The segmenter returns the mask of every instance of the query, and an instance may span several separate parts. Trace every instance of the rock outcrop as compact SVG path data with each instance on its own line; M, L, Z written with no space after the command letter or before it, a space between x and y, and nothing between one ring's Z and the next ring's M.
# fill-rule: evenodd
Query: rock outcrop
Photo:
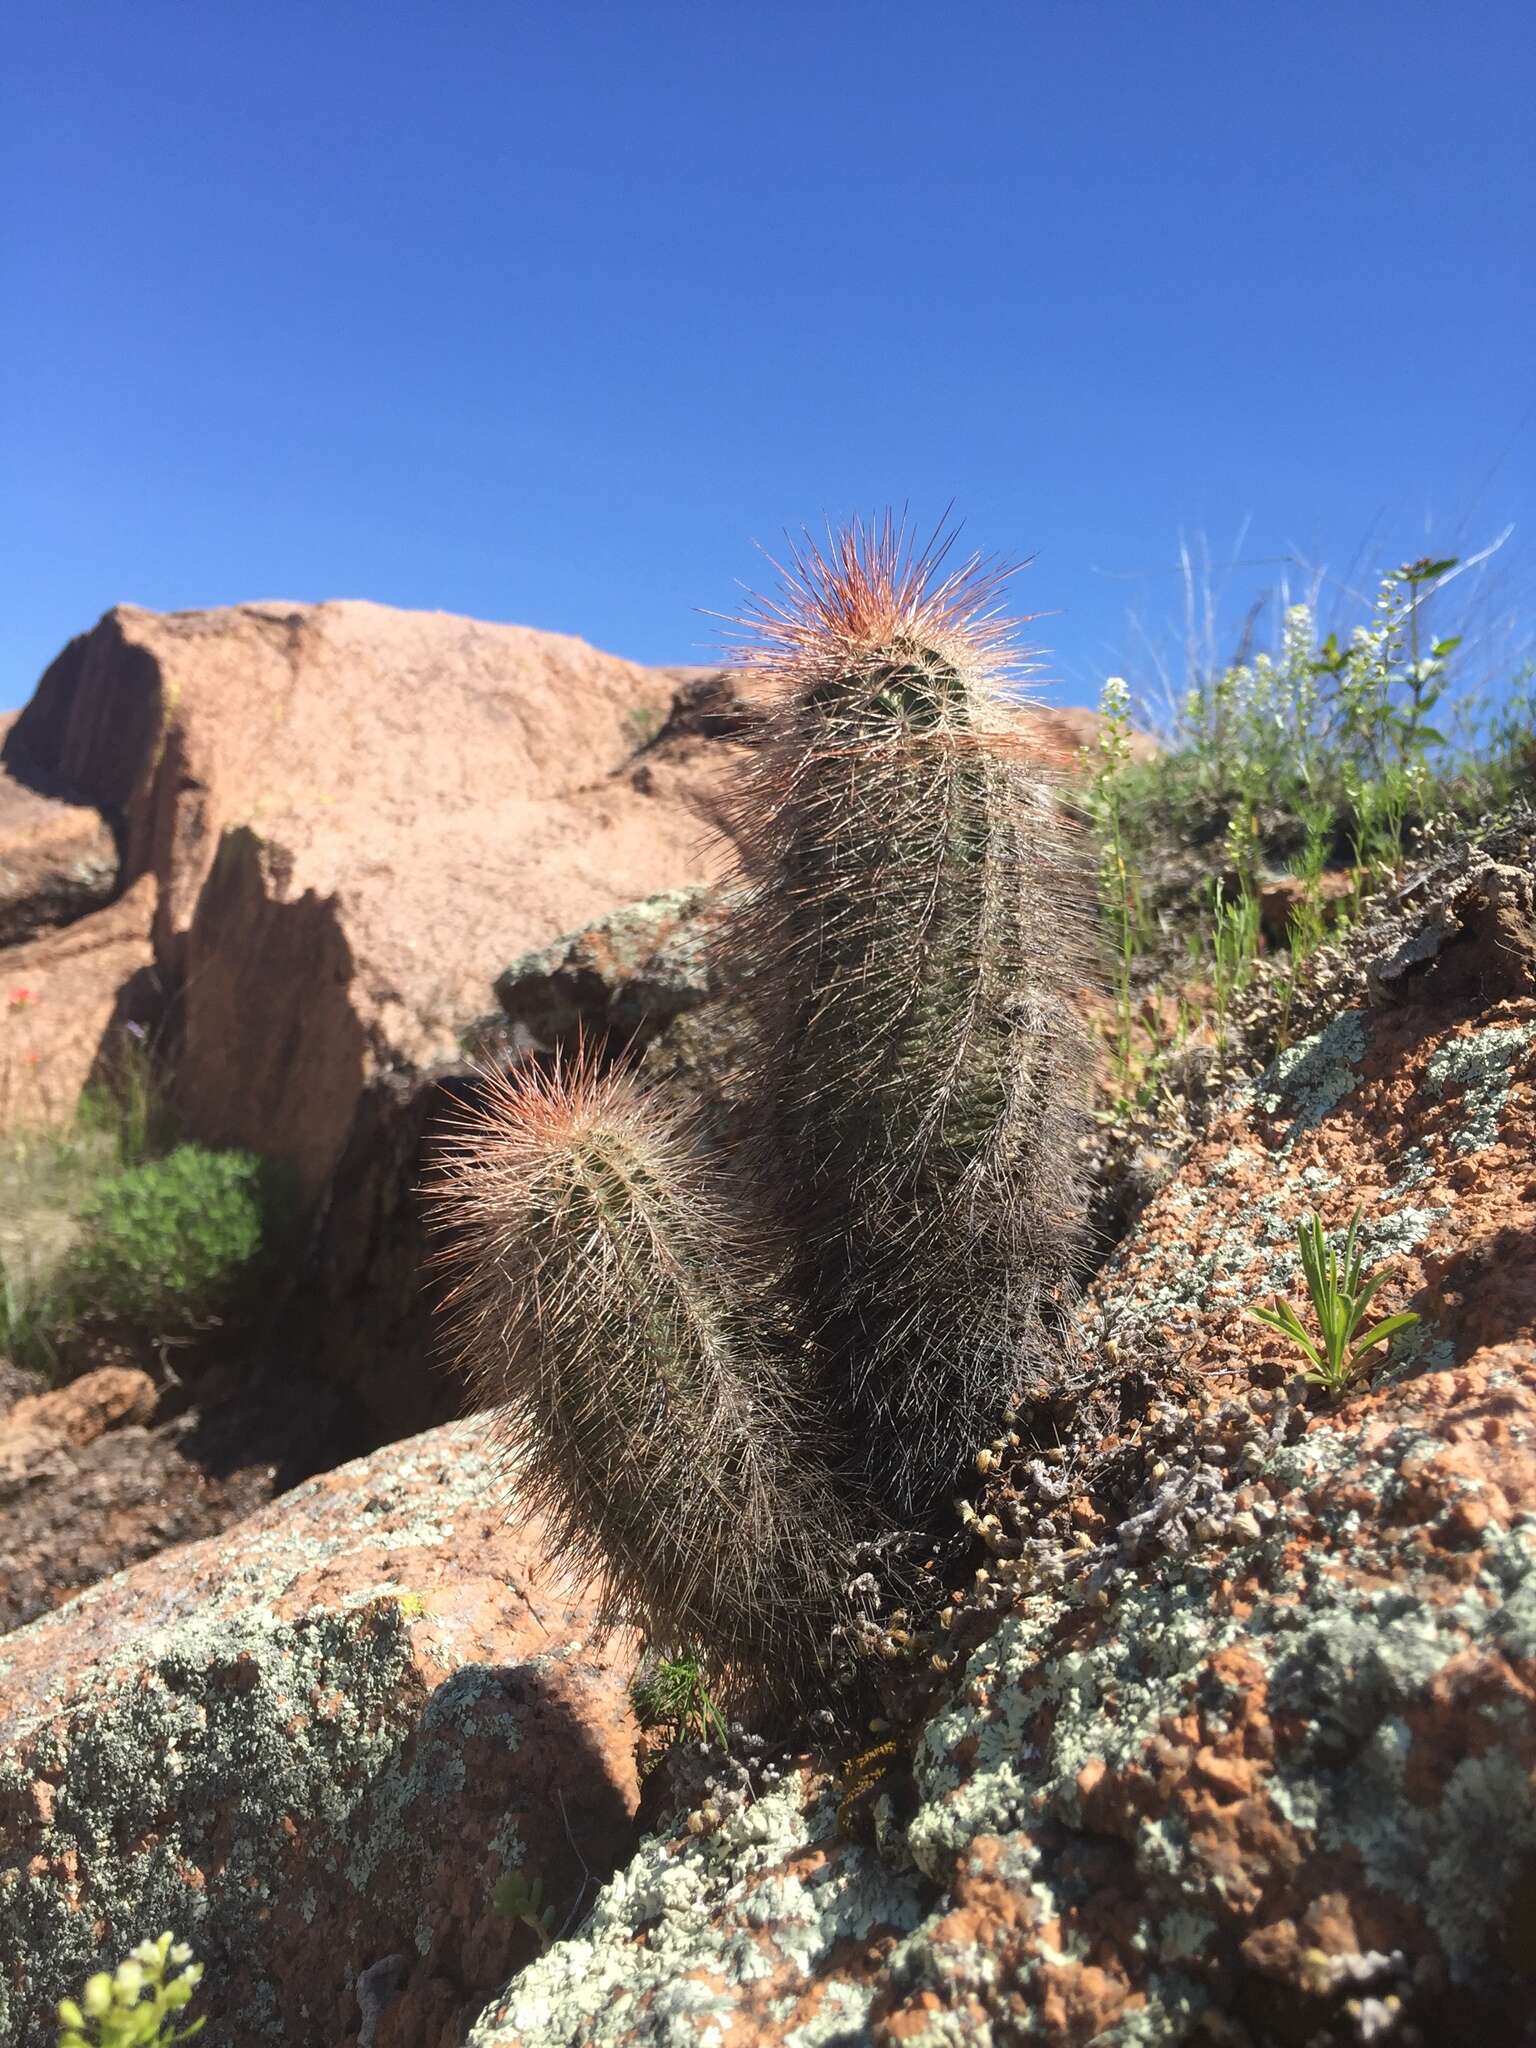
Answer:
M118 863L115 843L105 821L96 809L24 783L0 766L0 947L12 945L36 931L68 922L107 901L116 885ZM0 756L14 718L0 716Z
M484 1010L491 977L517 952L632 898L701 878L698 852L730 745L683 735L633 770L630 758L668 714L675 681L561 635L348 601L315 606L257 605L167 616L121 606L59 656L3 742L10 777L70 794L112 822L122 849L119 884L151 884L153 962L179 1005L178 1100L191 1130L211 1142L252 1145L291 1164L312 1195L323 1189L348 1138L362 1092L382 1072L423 1069L455 1053L459 1029Z
M461 1423L318 1478L228 1533L151 1559L0 1642L0 2042L22 2048L49 2038L53 2001L150 1932L174 1926L204 1957L211 2037L244 2048L272 2040L373 2048L458 2048L468 2018L546 1936L497 1910L491 1894L509 1872L537 1883L554 1932L563 1930L629 1846L636 1795L627 1646L597 1637L588 1605L558 1581L535 1524L508 1520L475 1426Z
M160 1014L163 992L149 935L155 899L153 881L144 877L119 898L73 921L40 929L0 951L0 1131L67 1122L87 1084L104 1070L126 1024L146 1025Z

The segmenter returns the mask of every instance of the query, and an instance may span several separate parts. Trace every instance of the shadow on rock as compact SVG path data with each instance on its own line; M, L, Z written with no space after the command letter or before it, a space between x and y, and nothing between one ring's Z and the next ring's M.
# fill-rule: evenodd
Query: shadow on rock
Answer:
M514 1667L464 1666L431 1694L417 1729L378 1776L359 1807L359 1833L381 1859L370 1878L366 1925L352 1936L347 1958L354 2006L345 2040L362 2048L456 2048L472 2018L550 1940L575 1930L599 1888L634 1847L630 1797L568 1691L535 1664ZM545 1924L497 1908L497 1885L515 1874L524 1899L536 1899Z

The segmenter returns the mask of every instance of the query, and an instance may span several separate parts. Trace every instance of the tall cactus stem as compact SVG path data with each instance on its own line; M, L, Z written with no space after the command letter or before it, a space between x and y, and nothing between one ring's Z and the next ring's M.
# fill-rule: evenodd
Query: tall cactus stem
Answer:
M1080 857L1051 776L1020 719L1013 623L998 608L1007 569L976 557L949 569L946 539L918 548L890 520L793 553L778 593L753 605L745 659L770 686L773 718L734 813L750 885L740 913L721 933L722 970L742 983L757 1024L757 1081L765 1138L762 1163L797 1248L792 1271L837 1406L849 1412L868 1480L902 1513L922 1512L949 1493L1025 1388L1057 1376L1081 1208L1077 1140L1086 1050L1069 998L1085 977L1087 916Z

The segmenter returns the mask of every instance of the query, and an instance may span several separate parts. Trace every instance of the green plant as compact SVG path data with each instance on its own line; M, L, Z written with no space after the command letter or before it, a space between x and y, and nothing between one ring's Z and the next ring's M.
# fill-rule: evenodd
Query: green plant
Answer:
M1445 588L1471 564L1443 557L1402 564L1382 576L1364 621L1320 639L1313 603L1279 592L1280 631L1273 651L1251 651L1259 605L1250 610L1237 660L1212 660L1210 606L1203 626L1192 586L1186 656L1188 683L1181 696L1163 679L1172 713L1160 752L1127 760L1128 685L1112 677L1102 700L1103 727L1083 808L1094 832L1100 867L1100 909L1112 962L1109 1085L1101 1123L1141 1123L1180 1070L1177 1039L1164 1024L1197 991L1218 1041L1217 1081L1229 1070L1235 995L1255 970L1247 901L1287 872L1303 884L1286 926L1290 958L1265 961L1259 978L1279 982L1275 1030L1285 1044L1299 987L1330 923L1359 917L1372 895L1404 876L1431 822L1451 810L1470 823L1536 791L1536 702L1529 665L1490 707L1455 693L1462 637L1428 621ZM1219 881L1222 911L1213 910L1213 881Z
M1126 775L1132 756L1129 688L1123 678L1110 677L1103 686L1099 707L1098 758L1088 792L1088 810L1098 829L1101 847L1099 878L1101 905L1110 931L1114 965L1114 1031L1111 1043L1117 1089L1122 1104L1129 1104L1136 1094L1132 983L1141 913L1127 827Z
M1448 657L1462 644L1460 635L1436 641L1425 654L1421 645L1421 612L1427 597L1457 566L1456 558L1424 558L1388 571L1381 581L1370 624L1357 627L1346 649L1331 635L1314 662L1316 673L1332 678L1339 700L1339 733L1360 764L1379 777L1424 761L1429 747L1445 745L1444 735L1430 724L1430 717L1446 689Z
M82 1117L61 1128L13 1132L0 1145L0 1351L27 1369L55 1375L60 1369L77 1319L67 1280L68 1260L81 1235L79 1212L118 1168L117 1134Z
M1303 887L1301 896L1291 907L1287 931L1289 958L1281 1011L1276 1030L1277 1047L1283 1050L1290 1042L1290 1018L1305 965L1322 943L1328 929L1322 890L1332 818L1326 806L1312 801L1302 809L1304 836L1302 853L1295 872Z
M166 1931L156 1940L144 1940L114 1972L99 1972L88 1980L78 1999L64 1998L57 2007L60 2026L56 2048L168 2048L194 2038L206 2023L203 2017L181 2026L175 2020L186 2011L203 1976L203 1965L192 1961L190 1948Z
M273 1172L252 1155L181 1145L164 1158L149 1161L104 1180L80 1209L82 1238L67 1265L68 1291L79 1312L95 1318L126 1321L157 1330L193 1327L236 1306L252 1280L280 1207Z
M1533 763L1501 713L1482 737L1476 761L1458 760L1439 721L1449 698L1461 635L1430 636L1424 621L1440 590L1467 566L1450 558L1426 559L1390 569L1381 579L1367 619L1348 632L1319 641L1312 602L1283 602L1278 648L1222 666L1192 663L1190 684L1177 702L1165 750L1126 776L1123 835L1142 861L1155 838L1169 831L1199 845L1227 833L1229 856L1253 884L1258 879L1252 860L1276 835L1289 846L1294 825L1311 805L1326 807L1341 854L1345 835L1366 836L1373 869L1365 886L1401 865L1409 834L1435 808L1509 786L1509 769L1528 776Z
M1244 880L1234 901L1226 895L1218 878L1211 885L1211 973L1219 1055L1224 1069L1227 1054L1229 1021L1233 999L1249 983L1258 951L1260 901Z
M0 1354L25 1369L53 1373L57 1367L61 1326L64 1319L59 1304L47 1286L29 1284L30 1277L0 1260Z
M111 1037L70 1118L57 1125L14 1130L0 1144L0 1349L26 1368L55 1375L67 1369L69 1351L90 1311L75 1266L90 1263L90 1218L98 1202L112 1203L111 1191L125 1174L148 1165L171 1140L172 1123L147 1030L131 1023Z
M656 1658L631 1685L631 1700L641 1727L664 1729L673 1740L717 1741L723 1745L729 1740L725 1720L709 1689L705 1665L696 1651L671 1658Z
M142 1026L131 1022L113 1036L81 1098L74 1123L79 1133L104 1139L121 1168L136 1166L168 1149L173 1139L173 1120L157 1066L152 1034Z
M1451 721L1454 739L1444 782L1446 801L1468 820L1506 808L1517 796L1536 797L1536 668L1526 662L1501 700L1491 705L1482 693L1465 697L1455 706Z
M1260 884L1263 854L1257 804L1253 796L1246 793L1229 816L1224 835L1224 843L1228 861L1235 874L1239 891L1244 894L1255 895Z
M492 1889L492 1906L494 1911L527 1927L535 1936L541 1948L547 1948L554 1936L554 1908L544 1904L542 1879L535 1874L531 1879L515 1868L504 1873Z
M1408 821L1413 814L1423 815L1426 772L1420 763L1406 766L1393 762L1375 780L1346 782L1346 793L1353 815L1352 840L1356 909L1383 880L1401 872L1406 854Z
M663 723L662 713L654 706L641 705L631 707L625 714L625 722L633 747L637 750L644 748L655 738Z
M1363 1374L1367 1354L1399 1332L1421 1320L1415 1312L1399 1312L1360 1332L1368 1306L1385 1277L1382 1273L1365 1282L1363 1258L1357 1242L1362 1211L1357 1206L1348 1228L1341 1256L1331 1245L1316 1214L1298 1226L1299 1254L1320 1336L1316 1342L1307 1334L1293 1305L1276 1295L1273 1308L1249 1308L1248 1314L1289 1338L1309 1362L1303 1378L1337 1396L1349 1390Z

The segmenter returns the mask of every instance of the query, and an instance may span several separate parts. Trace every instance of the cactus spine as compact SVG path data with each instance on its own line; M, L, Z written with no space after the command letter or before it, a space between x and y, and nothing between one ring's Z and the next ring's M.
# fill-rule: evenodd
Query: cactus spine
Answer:
M438 1199L459 1352L516 1463L522 1496L549 1515L570 1559L662 1645L699 1644L714 1666L802 1688L836 1624L854 1536L876 1516L920 1522L952 1494L1024 1389L1056 1376L1080 1214L1075 1123L1086 1052L1068 1000L1083 975L1084 894L1058 802L1008 700L1013 626L995 608L1004 571L975 558L946 572L947 543L916 550L890 521L793 556L780 595L754 604L748 661L773 687L772 723L739 789L734 836L743 853L737 907L720 928L718 970L748 1012L761 1141L745 1172L700 1157L680 1120L628 1075L589 1057L488 1079L486 1101L444 1161Z
M550 1520L562 1558L601 1588L606 1620L642 1616L652 1641L667 1649L702 1642L731 1660L791 1677L806 1641L830 1628L832 1572L827 1542L841 1515L821 1475L785 1357L772 1343L777 1314L759 1251L744 1238L739 1213L722 1208L685 1129L630 1076L580 1051L547 1071L487 1072L482 1099L458 1124L441 1159L437 1208L455 1284L447 1303L459 1352L513 1467L521 1501Z

